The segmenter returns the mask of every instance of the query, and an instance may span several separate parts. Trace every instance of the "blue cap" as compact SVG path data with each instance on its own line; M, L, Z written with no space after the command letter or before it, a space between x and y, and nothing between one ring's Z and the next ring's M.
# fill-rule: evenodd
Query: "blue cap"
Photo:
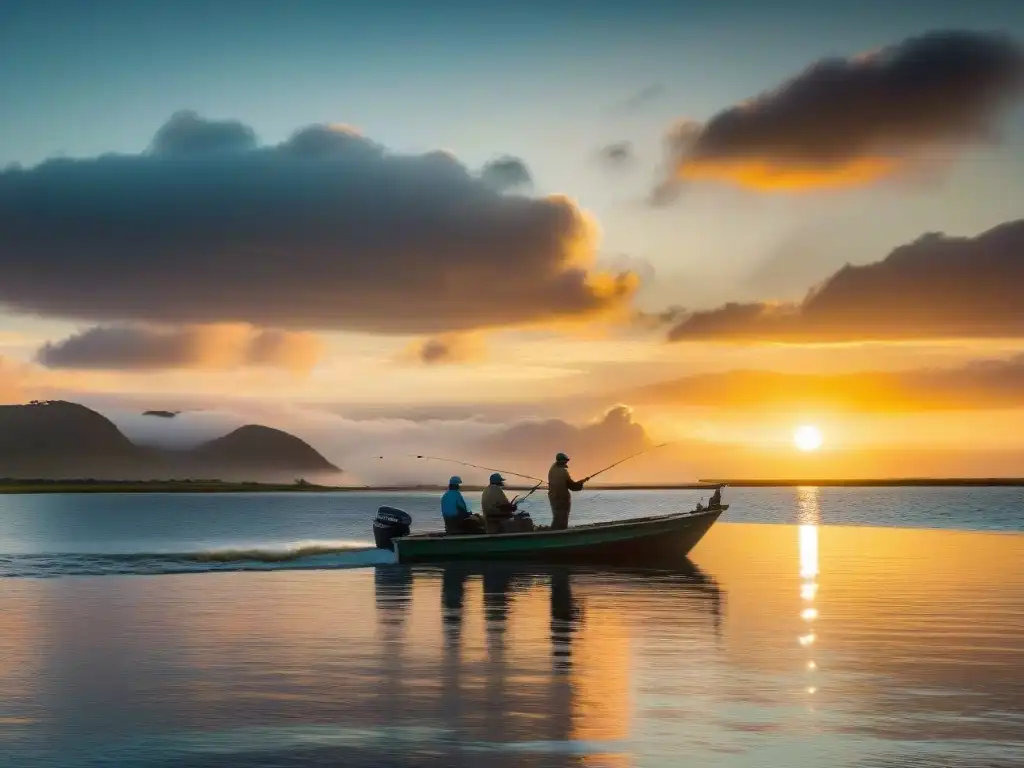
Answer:
M559 452L556 456L556 462L568 462L570 459L565 453Z
M501 485L505 480L500 473L493 473L489 479L490 484L496 484Z
M461 485L463 481L461 477L457 476L452 476L449 480L449 485Z

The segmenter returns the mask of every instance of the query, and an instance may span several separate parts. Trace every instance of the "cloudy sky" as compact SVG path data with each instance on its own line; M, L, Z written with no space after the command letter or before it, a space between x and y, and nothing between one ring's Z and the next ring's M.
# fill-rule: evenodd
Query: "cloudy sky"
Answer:
M306 436L342 466L359 466L366 448L506 445L517 457L602 438L612 455L645 440L682 445L621 479L774 474L1019 474L1024 460L1024 304L1018 301L1024 276L1024 5L1008 1L833 4L809 2L521 2L501 8L465 2L230 4L37 1L0 4L0 237L0 401L58 396L95 406L138 434L207 432L256 419ZM820 426L825 446L813 455L794 450L791 434L801 423ZM148 408L200 410L176 421L135 418Z

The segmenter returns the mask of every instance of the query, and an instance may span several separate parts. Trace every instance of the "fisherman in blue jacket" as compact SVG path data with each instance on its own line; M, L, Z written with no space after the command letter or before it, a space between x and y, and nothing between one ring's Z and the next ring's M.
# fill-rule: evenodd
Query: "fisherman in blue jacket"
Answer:
M477 534L484 533L484 525L482 519L477 515L471 514L460 489L463 480L458 476L454 476L449 479L448 489L443 495L441 501L441 510L445 525L445 532L451 534Z

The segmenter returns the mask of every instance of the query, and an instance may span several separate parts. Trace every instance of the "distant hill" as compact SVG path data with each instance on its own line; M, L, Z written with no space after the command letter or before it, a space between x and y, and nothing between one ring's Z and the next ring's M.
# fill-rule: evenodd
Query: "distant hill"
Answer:
M249 425L188 450L170 450L138 445L132 442L106 417L82 405L61 401L35 401L25 405L0 406L0 477L134 479L138 480L193 477L239 480L267 480L290 481L300 476L342 472L309 445L288 432L257 425Z
M301 439L284 431L260 425L245 425L224 436L204 443L188 452L195 458L207 465L245 469L261 469L269 471L287 470L297 472L339 472L339 468L329 462L317 451Z
M33 476L48 477L75 477L109 473L119 476L142 470L147 462L147 453L129 440L109 419L84 406L64 401L34 401L28 405L0 405L0 476L19 477Z

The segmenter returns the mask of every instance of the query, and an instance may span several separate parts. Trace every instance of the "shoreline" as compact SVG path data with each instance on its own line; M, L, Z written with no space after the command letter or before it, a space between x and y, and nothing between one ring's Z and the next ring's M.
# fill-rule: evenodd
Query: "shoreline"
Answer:
M312 484L211 481L127 481L76 479L72 480L16 479L5 478L0 480L0 495L64 493L248 493L280 493L284 492L319 493L349 490L365 490L361 488L335 487Z
M859 479L713 479L701 481L710 484L718 484L735 488L795 487L1024 487L1024 478L893 478Z
M213 480L168 480L130 481L79 479L62 480L0 478L0 495L73 493L359 493L444 493L446 485L337 486L308 483L267 483L250 481L236 482ZM879 478L875 479L710 479L696 483L626 484L593 485L587 488L592 492L613 491L676 491L680 490L711 491L718 487L747 488L836 487L1024 487L1024 478ZM507 491L517 493L531 490L535 486L510 484L505 486ZM467 492L481 492L484 486L463 485L462 489ZM541 487L534 493L543 496L546 488Z
M330 486L326 485L246 482L134 481L79 480L59 481L2 479L0 483L0 495L76 493L324 493L443 493L448 486L417 485L395 486ZM702 484L674 484L670 485L624 485L592 486L592 491L635 490L712 490L717 486ZM532 490L534 486L504 485L507 492L520 494ZM486 486L463 485L462 490L469 493L482 492ZM546 489L542 487L534 493L543 495Z

